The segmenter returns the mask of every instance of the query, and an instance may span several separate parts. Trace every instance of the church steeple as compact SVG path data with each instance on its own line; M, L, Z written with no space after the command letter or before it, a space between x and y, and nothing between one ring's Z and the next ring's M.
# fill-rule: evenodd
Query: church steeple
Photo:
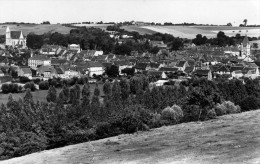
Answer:
M7 25L6 32L6 39L10 39L11 38L10 34L10 30L8 26Z

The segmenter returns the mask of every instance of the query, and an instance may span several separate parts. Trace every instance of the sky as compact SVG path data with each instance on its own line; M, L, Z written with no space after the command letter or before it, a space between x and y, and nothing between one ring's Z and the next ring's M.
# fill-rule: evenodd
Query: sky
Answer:
M65 23L89 21L94 22L102 21L107 22L139 21L165 23L163 22L181 23L185 22L189 23L208 24L215 24L222 25L230 22L234 25L242 24L244 19L248 19L248 24L256 24L260 25L260 0L0 0L0 22L21 22L40 23L44 21L49 21L52 23Z

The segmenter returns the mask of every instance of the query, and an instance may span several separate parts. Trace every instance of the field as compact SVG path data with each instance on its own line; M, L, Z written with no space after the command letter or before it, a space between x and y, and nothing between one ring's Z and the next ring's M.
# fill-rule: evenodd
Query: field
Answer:
M46 98L48 91L49 90L38 90L34 92L31 92L33 96L34 101L47 102ZM0 102L6 104L8 100L9 94L6 94L0 93ZM12 96L15 100L18 100L20 97L22 100L25 95L25 92L21 93L13 93ZM91 93L93 93L95 88L95 84L90 84L90 89ZM103 85L99 83L100 95L103 95L103 91L102 89ZM57 91L57 95L57 97L60 92L62 90L59 88L55 90ZM82 89L83 85L80 85L81 89Z
M225 164L243 164L245 163L256 164L260 163L260 110L259 110L223 116L216 119L203 122L193 122L180 124L173 126L163 127L144 132L138 132L134 134L127 134L95 141L72 145L61 148L35 153L1 162L3 164L42 164L46 163L55 164L102 163L124 163L133 164L138 163L180 164L216 164L220 163Z
M22 31L24 35L26 35L32 32L33 33L38 34L42 34L50 32L52 33L54 32L58 32L64 34L68 34L72 28L63 26L59 24L44 25L40 24L32 25L34 24L20 24L19 26L17 25L9 25L3 24L5 25L0 25L0 35L5 35L6 27L7 26L9 26L10 30L15 31L15 30Z
M246 34L251 37L259 37L260 35L260 27L237 27L217 26L124 26L123 29L130 31L136 31L140 33L141 34L150 34L158 32L161 33L166 33L171 34L176 37L186 38L191 39L195 38L197 34L201 34L206 36L209 38L216 37L216 35L219 31L223 31L226 35L230 36L234 36L238 33L242 34L240 35L244 35Z

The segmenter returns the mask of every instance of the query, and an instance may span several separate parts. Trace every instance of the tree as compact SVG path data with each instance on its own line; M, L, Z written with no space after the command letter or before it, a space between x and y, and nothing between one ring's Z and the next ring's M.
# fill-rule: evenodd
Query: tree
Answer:
M231 26L233 25L229 22L228 24L227 22L227 26Z
M130 92L130 85L128 80L124 78L125 79L123 79L119 82L121 90L121 97L123 101L126 101L128 99Z
M133 76L135 72L135 68L133 67L131 68L126 68L122 70L121 69L121 73L126 74L127 76L131 75L129 76Z
M70 91L68 87L66 87L68 86L64 84L62 91L64 95L64 102L67 102L69 100L70 96Z
M75 87L74 85L76 92L76 99L79 100L80 98L80 94L81 92L80 87L78 83L76 83Z
M182 49L184 45L182 39L180 38L174 38L172 42L170 43L171 47L171 51L172 50L174 51Z
M27 36L27 40L26 43L28 48L35 49L40 49L43 45L43 39L41 35L37 35L33 33L29 33Z
M77 104L77 93L75 87L72 87L70 90L69 94L70 98L70 103L74 105Z
M119 67L115 65L111 65L110 67L106 67L105 73L110 77L117 77L119 74Z
M48 91L47 96L46 98L48 102L56 102L56 89L52 86L51 85Z
M249 20L245 19L242 21L244 22L244 26L247 26L247 21Z

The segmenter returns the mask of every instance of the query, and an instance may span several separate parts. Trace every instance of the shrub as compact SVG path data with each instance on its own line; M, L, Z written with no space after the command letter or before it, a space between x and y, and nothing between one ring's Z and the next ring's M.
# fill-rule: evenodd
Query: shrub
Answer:
M183 107L183 111L184 115L183 121L187 122L194 121L198 121L200 113L201 107L197 105L187 105Z
M164 109L163 110L161 116L162 116L162 120L171 121L168 123L174 123L174 124L178 123L182 120L183 116L183 112L181 108L179 106L175 105L171 106L173 107L167 107Z
M32 82L27 82L24 86L25 89L30 89L31 91L35 91L36 89L35 84Z
M217 117L215 116L217 116L214 108L209 110L208 109L207 115L207 119L213 119Z
M42 90L48 90L49 89L49 85L48 81L43 81L39 83L39 89Z
M100 122L102 123L98 123L96 129L96 134L98 138L104 138L109 137L111 132L110 133L111 125L111 124L107 122Z
M12 83L8 84L3 84L1 90L2 88L2 92L6 94L7 93L18 93L19 91L19 89L18 84L15 84Z
M241 101L240 105L241 109L241 111L247 111L254 110L260 108L260 99L253 96L249 96L245 98Z
M1 86L2 92L6 94L7 93L9 93L9 84L2 84L2 88Z
M19 78L19 81L22 83L26 83L31 81L28 77L22 76Z
M228 101L226 101L221 104L218 103L215 107L215 109L214 107L217 116L221 116L226 114L230 114L237 113L241 112L241 110L239 106L234 104L235 103Z

